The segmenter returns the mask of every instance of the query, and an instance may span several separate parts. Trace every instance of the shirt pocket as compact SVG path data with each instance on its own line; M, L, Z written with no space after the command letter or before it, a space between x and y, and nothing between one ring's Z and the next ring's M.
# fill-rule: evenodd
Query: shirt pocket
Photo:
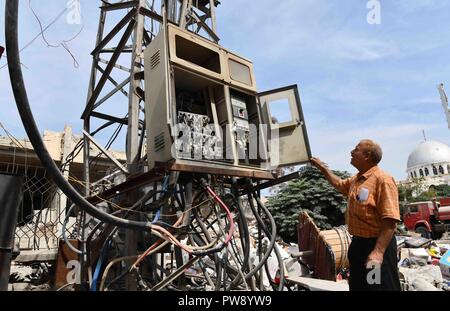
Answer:
M354 211L354 212L358 218L363 219L368 222L371 223L376 219L376 204L374 194L369 192L369 193L366 200L362 201L363 200L358 200L360 191L356 191L354 194L355 203L356 207Z
M357 204L360 205L375 205L375 201L374 194L367 188L363 186L359 186L354 193L354 198Z

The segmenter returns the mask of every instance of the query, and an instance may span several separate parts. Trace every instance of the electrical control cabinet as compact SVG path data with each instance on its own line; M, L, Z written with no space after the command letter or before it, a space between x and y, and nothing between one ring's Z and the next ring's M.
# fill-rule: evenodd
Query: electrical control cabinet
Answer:
M203 170L210 172L209 168L218 168L223 172L229 169L236 173L240 170L269 171L281 166L294 165L308 162L311 156L306 129L297 88L296 86L258 94L253 69L253 63L198 35L170 24L162 30L145 50L145 105L147 136L147 147L149 167L154 168L158 163L179 162L185 165L196 165L198 172Z

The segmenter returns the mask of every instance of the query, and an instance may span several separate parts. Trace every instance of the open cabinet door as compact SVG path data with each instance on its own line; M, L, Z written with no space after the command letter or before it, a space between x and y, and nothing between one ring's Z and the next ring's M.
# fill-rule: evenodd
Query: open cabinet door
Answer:
M268 126L270 165L272 168L297 165L309 162L311 156L311 152L297 86L291 86L258 94L264 122Z

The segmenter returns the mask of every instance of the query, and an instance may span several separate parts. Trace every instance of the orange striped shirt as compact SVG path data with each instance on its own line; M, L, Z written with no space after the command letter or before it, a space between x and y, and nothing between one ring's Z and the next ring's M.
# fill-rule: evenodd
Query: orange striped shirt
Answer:
M341 181L337 188L340 192L348 198L348 203L346 215L346 221L351 235L366 238L378 237L381 231L381 220L387 218L394 219L400 222L400 217L397 186L393 177L383 171L377 166L375 166L363 174L358 174L348 179Z

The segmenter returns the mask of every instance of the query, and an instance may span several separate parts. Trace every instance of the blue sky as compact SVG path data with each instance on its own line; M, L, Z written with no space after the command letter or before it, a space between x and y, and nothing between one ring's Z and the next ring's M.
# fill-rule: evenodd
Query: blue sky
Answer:
M434 0L407 0L383 1L381 5L381 25L368 25L366 18L368 12L366 0L351 1L307 0L253 1L223 0L217 12L219 37L223 46L253 61L259 90L264 91L293 84L298 84L313 154L329 164L331 168L356 172L350 164L350 152L360 139L371 138L380 143L385 153L381 166L397 179L404 179L408 154L423 140L422 129L429 140L435 140L450 144L449 133L436 85L443 82L450 93L450 24L448 20L450 2ZM41 37L21 54L29 96L39 127L60 132L66 123L71 125L80 134L82 125L80 117L85 105L91 61L90 53L95 43L100 1L81 0L84 27L82 33L69 44L80 66L74 69L72 59L64 49L47 48ZM0 120L11 132L20 137L24 134L10 90L8 73L5 67L0 72L0 104L3 109ZM24 45L39 32L39 27L28 6L28 1L21 1L20 42ZM35 0L31 3L44 24L49 23L66 5L66 0L41 1ZM49 41L56 43L71 37L79 31L80 25L68 25L63 18L45 33ZM4 4L0 8L0 45L4 45ZM5 58L1 58L0 67L5 64ZM126 110L126 99L123 103Z

